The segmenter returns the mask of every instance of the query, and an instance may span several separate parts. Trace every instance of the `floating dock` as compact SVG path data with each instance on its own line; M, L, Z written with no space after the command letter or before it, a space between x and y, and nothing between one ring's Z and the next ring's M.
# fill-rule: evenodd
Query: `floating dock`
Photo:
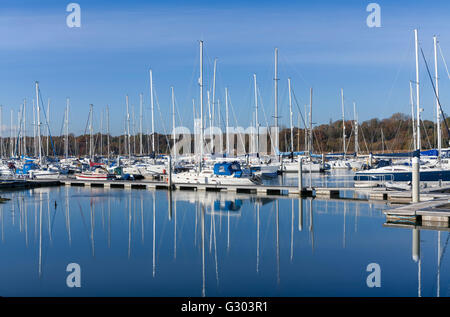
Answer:
M383 211L386 216L387 224L405 225L418 225L429 228L450 228L450 196L446 195L444 197L436 198L431 200L415 203Z

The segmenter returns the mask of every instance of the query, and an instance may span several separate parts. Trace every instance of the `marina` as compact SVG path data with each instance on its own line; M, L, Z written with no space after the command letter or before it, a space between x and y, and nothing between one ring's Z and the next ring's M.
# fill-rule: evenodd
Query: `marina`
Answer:
M203 300L220 309L214 299L267 299L266 310L276 313L269 298L328 298L355 297L450 297L450 134L448 111L450 75L448 67L450 21L446 17L450 4L437 2L436 7L375 3L366 4L282 2L166 3L132 1L111 4L103 0L67 4L66 11L52 3L23 5L10 0L0 3L0 30L5 30L0 45L1 84L0 108L0 299L15 297L85 298L130 297L174 298L174 310L181 311L177 301L186 299L184 310L198 310Z

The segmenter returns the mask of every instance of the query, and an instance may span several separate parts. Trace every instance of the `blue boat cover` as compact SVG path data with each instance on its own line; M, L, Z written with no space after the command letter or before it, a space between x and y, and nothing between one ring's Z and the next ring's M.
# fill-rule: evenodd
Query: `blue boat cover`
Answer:
M216 163L214 166L214 174L219 175L233 175L234 173L241 172L241 168L239 163L237 162L222 162L220 163Z

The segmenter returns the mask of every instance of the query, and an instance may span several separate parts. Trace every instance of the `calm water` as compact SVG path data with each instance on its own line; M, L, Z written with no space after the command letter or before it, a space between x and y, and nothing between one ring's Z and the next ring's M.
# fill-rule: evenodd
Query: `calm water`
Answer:
M421 231L421 258L419 264L412 259L412 231L408 229L390 228L384 227L385 217L381 211L389 206L382 204L371 204L352 201L334 201L288 198L273 199L241 194L202 192L174 192L170 198L167 191L156 191L71 187L60 187L1 193L3 197L13 198L10 202L0 205L1 232L0 255L0 296L315 296L419 296L450 295L450 278L449 259L446 250L449 237L448 231L440 234L441 249L440 272L438 277L438 233L434 231ZM67 288L66 283L66 265L74 262L81 266L81 288ZM370 288L366 286L367 265L374 262L381 266L381 288Z

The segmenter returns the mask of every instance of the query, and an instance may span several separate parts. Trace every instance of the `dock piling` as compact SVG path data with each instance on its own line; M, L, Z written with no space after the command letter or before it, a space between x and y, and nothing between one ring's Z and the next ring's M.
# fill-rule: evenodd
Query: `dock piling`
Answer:
M416 203L420 201L420 182L419 161L418 152L417 150L412 159L412 203Z
M303 188L302 177L302 161L299 155L298 160L298 187L299 193L301 196Z
M172 190L172 162L171 155L169 155L168 158L168 183L169 191Z

